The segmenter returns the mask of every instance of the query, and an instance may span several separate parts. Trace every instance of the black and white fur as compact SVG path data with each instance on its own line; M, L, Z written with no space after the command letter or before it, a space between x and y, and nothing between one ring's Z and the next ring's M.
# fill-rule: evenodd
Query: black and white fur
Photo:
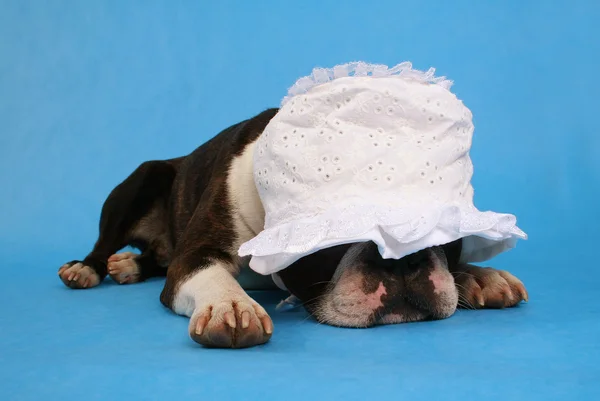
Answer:
M167 276L160 301L176 313L190 317L189 332L192 339L205 346L241 348L266 343L274 330L272 320L264 309L246 293L236 278L247 261L237 256L238 247L263 229L264 211L253 180L252 161L255 142L278 109L269 109L254 117L226 129L188 155L175 159L145 162L111 192L102 208L99 237L91 252L83 260L69 262L59 269L60 279L70 288L90 288L100 284L107 274L118 283L135 283L154 276ZM460 306L472 308L513 306L527 299L527 292L519 280L507 272L459 264L461 240L444 246L430 248L398 260L382 260L373 242L336 246L305 257L279 273L278 278L318 321L336 326L360 327L449 317ZM137 247L142 254L116 253L127 246Z

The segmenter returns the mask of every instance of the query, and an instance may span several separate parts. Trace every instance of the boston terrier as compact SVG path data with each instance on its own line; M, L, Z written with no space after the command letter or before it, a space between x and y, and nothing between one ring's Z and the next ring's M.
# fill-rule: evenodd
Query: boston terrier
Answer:
M209 347L241 348L264 344L272 337L274 326L265 309L249 296L239 283L240 271L249 271L246 258L238 257L238 247L264 229L264 212L253 178L253 152L256 141L279 109L269 109L252 118L229 127L188 155L174 159L144 162L109 194L101 211L98 239L90 253L82 260L74 260L60 267L58 274L64 284L73 289L88 289L99 285L107 274L119 284L131 284L158 276L167 276L160 298L161 303L177 314L190 317L189 335L196 342ZM312 317L319 322L342 327L359 327L447 318L458 308L495 308L512 307L529 298L522 281L505 271L460 264L461 239L449 244L426 249L398 260L382 258L373 242L334 246L304 257L272 277L275 283L298 299ZM128 246L139 249L141 253L118 252Z

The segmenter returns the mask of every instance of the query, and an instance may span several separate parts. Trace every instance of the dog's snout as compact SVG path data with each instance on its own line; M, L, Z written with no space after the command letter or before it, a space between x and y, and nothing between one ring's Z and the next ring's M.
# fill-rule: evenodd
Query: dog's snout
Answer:
M433 318L444 318L453 314L456 309L458 302L458 294L455 286L454 279L448 269L448 263L444 252L441 247L431 247L407 257L407 267L405 277L407 292L407 300L422 309L429 311Z

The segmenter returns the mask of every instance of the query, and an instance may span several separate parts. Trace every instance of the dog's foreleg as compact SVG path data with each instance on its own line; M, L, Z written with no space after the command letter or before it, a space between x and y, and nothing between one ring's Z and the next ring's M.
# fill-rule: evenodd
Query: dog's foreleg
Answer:
M231 273L232 266L226 262L210 258L206 258L199 268L186 276L178 279L175 272L179 271L175 266L182 261L174 261L167 275L167 281L161 299L165 303L172 299L170 307L175 313L190 317L189 330L190 337L195 341L203 345L211 347L234 348L242 348L266 343L270 338L273 331L273 323L265 310L245 292ZM174 290L172 296L168 296L171 287ZM179 281L178 285L173 283Z

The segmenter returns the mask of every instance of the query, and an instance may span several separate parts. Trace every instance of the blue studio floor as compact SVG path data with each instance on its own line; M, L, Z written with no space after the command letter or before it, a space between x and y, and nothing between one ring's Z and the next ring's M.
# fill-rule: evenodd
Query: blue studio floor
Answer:
M426 1L388 0L219 1L123 0L87 1L65 0L43 1L0 0L0 269L0 401L33 400L328 400L600 401L600 272L598 268L600 169L598 119L600 84L600 1L585 0ZM183 156L229 126L279 104L290 86L313 69L359 60L391 66L410 60L418 70L436 69L436 74L454 80L453 91L473 113L475 129L470 155L474 165L475 205L480 209L514 214L530 238L488 264L516 274L527 286L531 302L509 310L459 311L449 319L360 330L335 328L316 324L302 310L274 311L284 293L254 294L272 316L276 330L268 345L244 350L203 349L187 338L187 319L169 313L159 302L162 279L121 287L108 280L92 290L74 291L64 287L55 273L63 263L84 256L97 238L99 212L109 192L144 161Z
M158 279L130 286L118 286L109 279L95 289L83 291L67 290L51 270L34 278L17 273L0 285L1 305L12 305L2 312L0 386L3 400L89 400L178 399L229 400L271 399L368 400L372 399L449 400L481 399L488 400L597 400L600 395L600 369L597 358L600 335L599 312L595 284L570 277L536 277L516 268L528 286L531 302L509 310L460 311L447 320L387 326L364 330L335 328L317 324L306 316L304 310L274 311L283 293L254 293L255 298L265 306L275 322L275 332L271 342L264 346L246 350L216 350L200 348L187 337L187 319L173 315L157 302L163 281ZM19 272L28 267L15 263L12 267Z

